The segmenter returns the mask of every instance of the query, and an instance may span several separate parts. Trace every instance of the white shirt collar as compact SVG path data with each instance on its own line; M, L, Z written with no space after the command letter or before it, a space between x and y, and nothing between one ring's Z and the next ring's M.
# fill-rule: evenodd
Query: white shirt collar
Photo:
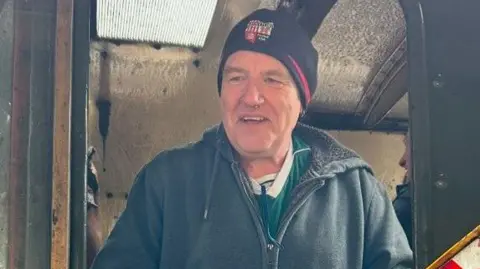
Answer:
M290 143L290 146L283 164L282 167L278 173L268 174L256 179L250 178L252 185L253 190L256 195L261 195L261 185L265 182L269 182L264 184L267 190L267 194L271 197L275 198L279 195L283 188L286 182L293 164L294 157L293 150L293 143Z

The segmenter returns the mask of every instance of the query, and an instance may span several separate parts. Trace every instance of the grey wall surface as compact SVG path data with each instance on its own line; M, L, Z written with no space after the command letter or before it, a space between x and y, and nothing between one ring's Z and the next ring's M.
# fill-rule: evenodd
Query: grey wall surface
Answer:
M10 113L12 58L13 26L13 0L8 0L0 12L0 268L6 268L7 256L7 243L8 232L7 228L8 220L7 199L8 181L8 169L10 150Z

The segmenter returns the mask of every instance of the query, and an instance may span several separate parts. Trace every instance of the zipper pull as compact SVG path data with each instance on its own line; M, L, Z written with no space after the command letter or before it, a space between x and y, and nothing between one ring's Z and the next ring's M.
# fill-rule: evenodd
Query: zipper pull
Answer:
M267 260L269 267L273 266L275 258L275 250L274 252L275 245L270 243L268 243L267 246Z

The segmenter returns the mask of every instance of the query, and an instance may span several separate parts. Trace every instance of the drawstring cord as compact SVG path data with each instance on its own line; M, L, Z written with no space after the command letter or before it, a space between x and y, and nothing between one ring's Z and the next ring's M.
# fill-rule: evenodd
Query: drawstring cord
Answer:
M265 185L261 185L261 194L260 201L261 213L265 230L266 230L268 241L276 246L276 247L281 248L281 244L277 241L274 238L271 234L269 226L269 219L267 193Z
M203 219L206 220L208 219L209 211L210 210L211 198L215 180L218 168L219 156L220 155L219 150L216 150L214 157L213 167L211 172L211 176L206 175L208 176L206 178L210 180L209 184L207 185L206 192L206 201L204 211Z

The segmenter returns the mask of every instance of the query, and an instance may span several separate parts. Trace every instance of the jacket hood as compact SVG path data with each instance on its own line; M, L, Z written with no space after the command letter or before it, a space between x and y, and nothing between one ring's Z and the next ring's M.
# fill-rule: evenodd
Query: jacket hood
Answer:
M327 133L317 128L300 123L298 123L293 132L293 134L303 140L312 149L312 167L306 172L311 174L316 177L341 173L351 169L360 168L364 168L373 173L371 168L357 153L343 145ZM226 135L223 124L218 124L206 130L203 135L202 141L207 145L215 148L223 158L225 158L231 162L237 162L235 151L231 145Z

